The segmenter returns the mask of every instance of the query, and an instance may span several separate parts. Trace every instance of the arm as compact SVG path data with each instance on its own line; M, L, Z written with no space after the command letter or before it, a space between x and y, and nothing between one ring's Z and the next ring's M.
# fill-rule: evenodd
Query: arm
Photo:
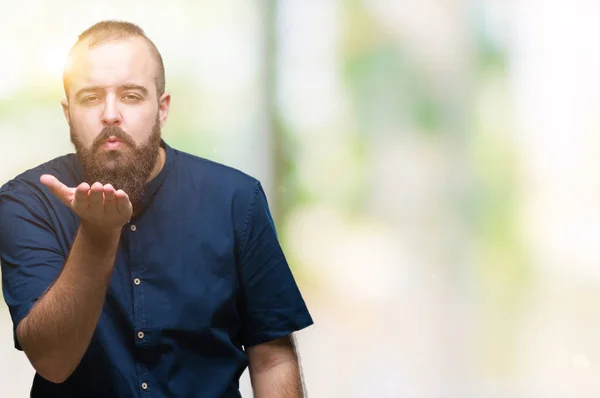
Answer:
M292 334L314 323L313 322L278 240L274 224L268 206L267 200L261 185L257 184L245 208L243 230L240 235L239 264L240 286L241 341L248 353L250 375L256 397L303 397L301 372Z
M17 326L17 338L33 366L40 375L53 382L60 383L67 379L77 367L87 349L99 318L113 266L119 241L121 226L131 218L131 204L126 194L121 191L115 191L110 185L104 186L96 182L91 188L86 184L82 184L76 189L66 187L53 177L42 177L42 182L49 186L53 193L80 216L81 225L61 274L55 282L39 300L29 313Z
M255 398L299 398L304 397L304 391L301 370L293 336L289 335L270 342L260 344L256 346L248 347L249 365L250 376Z
M25 318L17 325L17 337L21 346L38 373L49 381L60 383L70 376L81 360L89 344L99 318L110 277L120 234L97 236L82 226L75 239L68 259L61 274L54 284L36 304Z

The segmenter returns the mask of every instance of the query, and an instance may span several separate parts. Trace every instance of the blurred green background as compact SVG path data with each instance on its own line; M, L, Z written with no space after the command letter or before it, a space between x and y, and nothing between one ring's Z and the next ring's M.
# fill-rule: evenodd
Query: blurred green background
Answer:
M309 396L318 398L473 397L597 397L600 392L600 251L596 242L600 229L600 112L600 52L597 45L599 5L591 1L491 0L228 0L95 2L22 0L3 4L0 16L0 182L72 149L59 101L63 97L61 74L66 55L80 32L101 19L124 19L139 24L162 52L172 101L171 113L163 134L166 142L179 149L231 165L259 178L265 186L284 248L317 324L297 335ZM33 374L24 354L13 349L9 313L3 303L0 308L0 396L27 397ZM241 388L244 396L252 396L246 373Z

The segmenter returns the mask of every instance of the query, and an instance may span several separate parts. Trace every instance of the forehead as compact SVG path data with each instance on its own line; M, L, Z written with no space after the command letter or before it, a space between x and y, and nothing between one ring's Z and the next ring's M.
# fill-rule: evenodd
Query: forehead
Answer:
M65 72L68 74L71 87L70 91L74 92L86 86L98 86L107 88L116 87L126 84L135 84L144 86L149 90L155 86L155 81L157 65L152 55L149 44L142 37L132 37L124 39L111 40L90 46L88 39L78 43L73 50L68 60Z

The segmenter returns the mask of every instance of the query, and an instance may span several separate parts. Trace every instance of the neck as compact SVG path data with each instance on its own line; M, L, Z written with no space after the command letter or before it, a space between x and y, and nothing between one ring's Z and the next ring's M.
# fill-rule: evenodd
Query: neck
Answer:
M166 160L166 153L165 149L161 146L159 148L159 153L157 159L157 160L151 173L147 181L148 182L152 181L155 177L156 178L163 168L165 164Z
M156 162L152 171L150 175L147 180L147 183L149 183L155 178L156 178L163 168L165 164L166 160L166 150L160 145L158 156ZM140 203L132 203L133 207L133 217L137 216L141 210Z

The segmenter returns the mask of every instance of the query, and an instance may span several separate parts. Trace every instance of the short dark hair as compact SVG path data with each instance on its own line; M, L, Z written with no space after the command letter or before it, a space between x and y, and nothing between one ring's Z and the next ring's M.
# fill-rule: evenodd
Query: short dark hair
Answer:
M74 48L82 41L89 39L89 48L108 41L122 39L130 37L142 37L149 45L152 55L155 59L158 68L156 78L155 77L158 98L165 92L165 72L163 60L161 55L154 43L148 38L142 28L135 24L126 21L108 20L97 22L80 34L77 41L71 50L71 54ZM68 73L63 73L63 82L65 93L68 98L68 88L70 84Z

